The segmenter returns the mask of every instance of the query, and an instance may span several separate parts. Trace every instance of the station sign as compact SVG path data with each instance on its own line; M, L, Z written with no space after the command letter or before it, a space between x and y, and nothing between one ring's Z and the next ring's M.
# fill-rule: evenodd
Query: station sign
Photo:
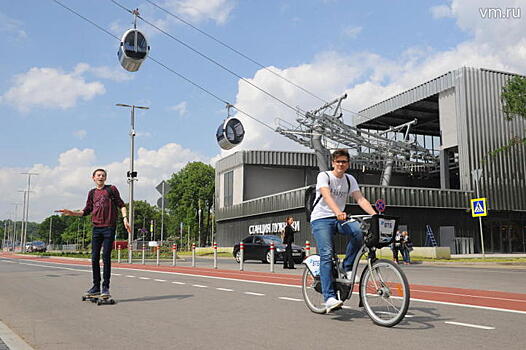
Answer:
M248 228L250 235L265 234L269 234L278 233L285 229L286 223L284 222L275 222L273 223L269 223L250 225ZM300 221L293 221L292 227L296 232L300 231Z

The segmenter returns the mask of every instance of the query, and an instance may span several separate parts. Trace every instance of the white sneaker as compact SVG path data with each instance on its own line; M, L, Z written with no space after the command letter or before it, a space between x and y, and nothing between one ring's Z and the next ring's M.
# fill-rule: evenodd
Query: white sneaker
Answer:
M351 280L353 276L352 275L352 269L351 271L347 271L346 274L346 278L349 280Z
M333 297L331 297L325 302L326 312L326 313L330 313L333 309L340 307L343 305L343 301L337 299Z

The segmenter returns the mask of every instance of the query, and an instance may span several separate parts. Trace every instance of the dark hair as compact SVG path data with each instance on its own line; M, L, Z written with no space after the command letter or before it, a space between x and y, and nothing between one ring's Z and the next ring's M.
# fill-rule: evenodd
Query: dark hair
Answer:
M289 219L293 219L293 216L287 216L285 222L288 223Z
M337 158L341 156L344 156L348 159L346 160L350 160L350 156L347 150L348 149L336 149L332 154L331 159L333 162Z
M96 175L95 174L99 171L105 172L104 173L106 177L107 175L107 173L105 169L99 168L95 170L94 170L92 174L92 177Z

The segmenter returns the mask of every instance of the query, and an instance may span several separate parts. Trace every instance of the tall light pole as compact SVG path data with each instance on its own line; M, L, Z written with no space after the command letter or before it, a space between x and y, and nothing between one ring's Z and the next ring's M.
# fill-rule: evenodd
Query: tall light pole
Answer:
M50 246L51 242L51 238L52 228L53 214L50 218L49 232L48 241L48 246Z
M15 252L16 236L16 225L18 210L18 205L19 207L20 203L12 203L10 204L14 205L14 219L13 223L12 240L12 251Z
M31 185L31 176L36 175L40 175L37 173L25 172L27 173L20 173L23 175L28 175L28 183L26 193L24 197L25 201L23 202L26 202L26 196L27 198L27 204L24 205L23 220L23 225L22 244L22 250L24 253L25 249L25 244L27 233L27 228L29 209L29 196Z
M137 173L134 169L134 148L135 126L135 108L146 110L150 108L148 107L141 106L122 104L116 104L116 106L122 107L126 107L131 109L131 127L129 135L130 135L130 169L127 175L129 186L129 216L130 218L129 223L132 231L128 233L128 263L132 264L132 244L134 232L134 216L133 199L134 181L136 181Z

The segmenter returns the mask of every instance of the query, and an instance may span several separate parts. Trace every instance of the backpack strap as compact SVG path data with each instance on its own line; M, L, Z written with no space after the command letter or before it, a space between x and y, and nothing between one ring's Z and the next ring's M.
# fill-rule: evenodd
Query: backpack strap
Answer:
M315 206L319 203L323 196L322 196L320 191L320 196L316 198L315 202L313 204L312 208L313 210ZM326 176L327 174L329 187L330 189L330 177L328 173L329 172L325 172Z
M348 187L348 197L350 194L351 187L350 180L347 173L344 173L345 177L347 181Z

